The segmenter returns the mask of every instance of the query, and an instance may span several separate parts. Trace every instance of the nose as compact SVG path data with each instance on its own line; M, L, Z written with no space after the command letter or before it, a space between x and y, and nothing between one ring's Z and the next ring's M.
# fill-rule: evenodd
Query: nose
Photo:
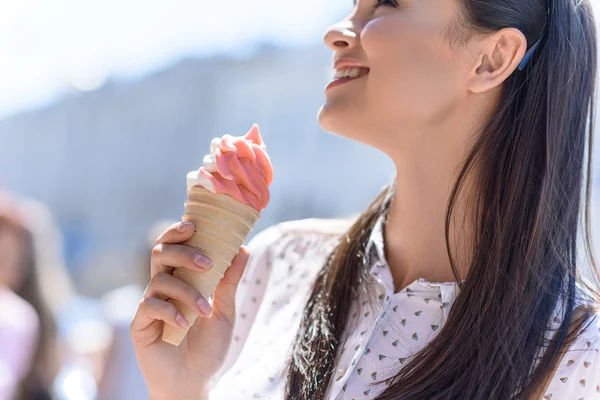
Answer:
M324 35L324 42L329 48L335 51L344 48L353 48L357 46L360 38L360 32L354 23L349 18L328 28Z

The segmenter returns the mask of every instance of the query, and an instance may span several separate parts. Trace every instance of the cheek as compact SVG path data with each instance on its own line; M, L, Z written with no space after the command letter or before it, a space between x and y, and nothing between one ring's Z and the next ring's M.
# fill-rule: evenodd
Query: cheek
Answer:
M455 74L452 68L449 51L436 29L416 25L405 18L395 17L393 18L381 18L371 21L364 29L361 37L363 46L371 67L368 97L384 106L380 110L399 114L420 118L424 118L436 108L436 104L443 103L451 93Z

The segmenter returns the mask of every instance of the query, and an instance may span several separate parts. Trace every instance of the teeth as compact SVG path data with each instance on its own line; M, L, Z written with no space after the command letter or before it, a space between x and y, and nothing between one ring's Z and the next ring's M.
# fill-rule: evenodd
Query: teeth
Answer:
M347 68L349 69L344 69L336 70L335 72L334 79L339 79L345 77L356 78L360 76L364 75L367 70L363 68Z

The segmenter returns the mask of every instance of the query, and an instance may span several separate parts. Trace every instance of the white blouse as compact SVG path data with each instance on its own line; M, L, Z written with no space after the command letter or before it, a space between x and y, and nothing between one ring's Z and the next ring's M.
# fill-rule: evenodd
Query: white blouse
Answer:
M284 366L290 355L291 348L312 283L341 236L352 224L352 219L321 219L311 218L276 224L258 233L248 244L252 252L236 294L237 314L232 343L224 365L211 382L210 399L263 399L282 400L286 374ZM444 324L459 289L456 282L430 282L423 279L417 279L399 292L394 293L393 279L384 254L383 215L377 220L366 249L372 254L370 268L372 299L361 297L353 306L352 317L358 324L356 329L345 334L350 337L345 346L338 349L336 360L337 370L325 397L331 400L372 399L384 390L385 383L373 384L394 375L418 351L437 335ZM572 345L559 366L543 398L557 400L600 399L600 319L597 315L584 332Z

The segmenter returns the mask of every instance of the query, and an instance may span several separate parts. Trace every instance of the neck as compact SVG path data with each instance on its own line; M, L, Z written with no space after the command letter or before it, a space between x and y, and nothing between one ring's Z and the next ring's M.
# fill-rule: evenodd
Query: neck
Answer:
M461 154L458 150L454 151L446 147L443 151L435 152L434 162L423 162L421 157L409 158L396 158L396 191L390 205L384 231L385 253L394 281L395 291L398 292L419 278L432 282L453 282L457 281L452 269L446 245L445 234L446 209L457 174L457 160L452 158L451 154ZM458 280L464 279L467 271L460 271L467 265L472 233L467 230L472 226L472 220L467 218L467 205L464 200L469 191L467 187L459 192L452 214L449 236L453 259L459 270Z
M420 278L433 282L454 282L465 279L472 258L473 242L474 193L476 193L477 171L469 171L457 194L449 227L449 247L457 272L457 277L453 274L445 238L446 210L453 186L458 177L466 156L497 108L501 87L483 94L470 94L444 114L428 118L428 124L402 121L402 130L393 129L383 136L384 141L375 146L388 155L396 166L396 192L391 202L384 231L385 253L394 281L396 292Z

